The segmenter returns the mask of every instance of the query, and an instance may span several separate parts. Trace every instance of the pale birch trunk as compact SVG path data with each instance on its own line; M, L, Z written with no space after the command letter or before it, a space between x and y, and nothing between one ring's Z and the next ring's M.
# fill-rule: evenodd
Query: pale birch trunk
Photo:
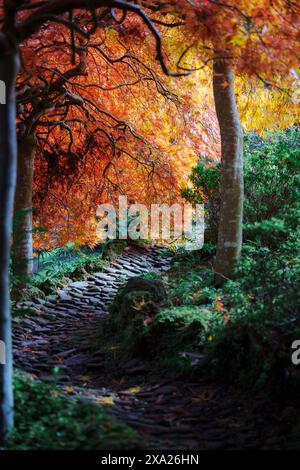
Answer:
M34 167L35 147L35 139L34 135L29 135L22 138L18 145L18 161L17 180L14 204L14 213L15 225L13 233L13 271L15 275L26 276L31 275L33 271L33 253L32 232L33 228L32 221L32 191Z
M213 71L214 71L213 82L213 86L216 111L220 129L221 139L221 195L220 218L218 232L218 239L217 252L214 267L217 277L221 281L232 274L241 254L242 242L243 194L244 195L243 172L243 133L237 109L234 91L234 76L233 67L225 60L215 56Z
M13 403L12 380L12 356L11 333L11 325L9 293L9 266L12 218L14 196L16 177L17 151L16 130L16 105L15 86L16 76L19 66L19 61L17 52L13 50L9 50L0 54L0 82L5 84L5 104L0 104L0 341L4 342L5 346L5 364L0 364L0 442L2 442L13 425Z

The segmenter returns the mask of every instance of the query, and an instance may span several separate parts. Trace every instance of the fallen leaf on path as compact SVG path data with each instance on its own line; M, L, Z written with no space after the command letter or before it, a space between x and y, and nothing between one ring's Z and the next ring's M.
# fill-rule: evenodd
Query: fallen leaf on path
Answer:
M185 409L184 405L179 404L177 405L173 407L172 406L172 411L177 414L182 415L183 415L187 414L187 410Z
M197 403L197 402L201 402L208 401L214 399L216 395L216 391L214 390L210 390L212 391L205 391L196 395L191 398L191 401Z
M157 404L161 404L165 402L165 398L164 395L158 395L160 396L156 399L154 403L157 405Z
M83 375L79 377L79 380L83 382L89 382L93 379L89 376L85 376Z
M141 387L132 387L128 389L127 388L126 392L133 393L133 394L140 393L142 391Z
M109 405L114 405L114 401L113 397L99 397L101 398L97 398L95 401L96 404Z

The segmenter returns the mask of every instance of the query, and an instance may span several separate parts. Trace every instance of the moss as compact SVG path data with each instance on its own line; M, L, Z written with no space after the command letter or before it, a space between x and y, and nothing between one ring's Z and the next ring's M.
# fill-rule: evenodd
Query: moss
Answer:
M158 313L151 324L145 328L141 338L136 341L140 348L149 355L156 357L160 357L164 362L168 362L170 358L176 362L177 358L181 364L180 353L185 352L200 352L209 335L213 314L208 308L201 308L194 306L183 306L173 307L165 309Z
M113 322L117 323L117 327L122 328L128 324L128 321L139 318L141 325L148 316L153 317L167 302L167 296L165 288L161 281L148 279L144 277L138 276L129 279L125 285L125 286L120 289L110 309L113 317Z

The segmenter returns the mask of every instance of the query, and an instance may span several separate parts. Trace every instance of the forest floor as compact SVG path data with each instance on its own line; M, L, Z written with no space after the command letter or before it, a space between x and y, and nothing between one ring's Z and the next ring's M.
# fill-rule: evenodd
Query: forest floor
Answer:
M222 449L282 449L291 447L289 419L293 409L283 408L273 402L264 395L245 397L237 394L233 387L202 378L192 380L182 373L171 371L161 370L152 363L133 358L122 358L118 352L118 345L108 340L107 344L100 344L97 333L101 328L101 323L107 315L107 310L119 287L130 277L149 272L162 272L168 270L171 259L162 257L158 248L127 248L121 256L100 272L88 275L85 280L73 282L59 291L57 296L50 296L45 300L37 299L28 305L34 309L35 313L26 315L14 322L14 354L16 367L49 384L55 391L81 403L92 403L118 418L138 431L146 449L176 449L180 450L199 449L217 450Z

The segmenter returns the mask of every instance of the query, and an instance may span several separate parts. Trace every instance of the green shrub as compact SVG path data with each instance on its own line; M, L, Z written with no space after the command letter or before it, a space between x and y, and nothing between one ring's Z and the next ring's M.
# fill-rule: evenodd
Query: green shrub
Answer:
M300 292L299 286L300 260L297 254L297 242L296 237L283 243L275 251L265 247L258 249L254 247L245 247L237 278L233 281L229 281L223 285L220 293L224 306L230 314L230 322L215 327L212 333L214 339L208 346L208 351L211 362L210 368L217 374L246 388L253 387L257 389L265 387L279 391L285 384L289 390L298 380L296 370L284 385L285 375L292 365L291 360L291 343L300 336L300 320L299 316Z
M123 344L124 347L131 352L139 348L139 339L147 328L147 322L152 321L155 316L168 302L166 291L162 282L153 278L153 276L146 275L130 278L124 286L120 288L110 308L111 315L104 319L101 325L100 331L100 335L104 335L107 337L115 337L117 342Z
M175 307L170 307L163 310L155 316L153 321L150 325L146 325L138 337L135 337L136 349L149 357L159 359L160 364L167 366L181 367L183 365L188 365L188 359L193 357L193 353L201 352L206 341L210 334L212 324L216 321L215 311L210 308L196 306L183 305Z
M254 134L247 135L245 139L245 162L244 167L245 189L244 218L244 239L254 241L260 245L276 246L288 236L289 232L297 230L300 213L299 205L300 195L300 134L298 128L294 128L288 131L270 134L265 141ZM206 241L216 241L220 200L220 163L213 167L203 160L192 171L190 178L193 189L182 189L182 195L189 203L205 202L206 226Z
M251 135L246 139L245 148L245 222L250 224L281 215L284 217L289 208L299 201L299 197L300 141L300 134L298 129L293 129L287 132L281 132L270 135L265 141L261 141L259 148L252 144Z
M134 430L120 422L95 405L76 403L74 399L57 396L56 390L52 390L50 385L46 385L35 381L28 375L18 373L14 379L15 399L15 427L6 446L7 450L108 450L135 449L140 448L140 438Z
M174 268L170 274L165 274L160 278L165 285L168 294L167 298L164 288L157 281L149 280L149 276L144 276L145 286L136 284L136 280L143 280L143 277L131 279L119 292L111 308L111 315L103 321L100 334L110 337L114 337L117 344L122 344L125 352L145 357L152 360L156 358L161 366L180 368L189 364L189 354L181 354L201 351L210 333L211 327L219 321L224 321L216 309L217 305L216 298L218 292L212 285L212 272L208 269L197 271L197 257L190 260L187 252L188 264L183 255L174 264ZM181 269L188 266L188 276ZM212 286L208 286L210 280Z
M205 211L206 230L205 233L205 241L209 243L215 243L217 239L220 199L220 193L219 189L220 185L220 164L211 165L211 163L206 163L205 160L198 163L197 167L193 168L190 176L190 180L194 188L183 188L181 192L183 198L193 205L204 203Z

